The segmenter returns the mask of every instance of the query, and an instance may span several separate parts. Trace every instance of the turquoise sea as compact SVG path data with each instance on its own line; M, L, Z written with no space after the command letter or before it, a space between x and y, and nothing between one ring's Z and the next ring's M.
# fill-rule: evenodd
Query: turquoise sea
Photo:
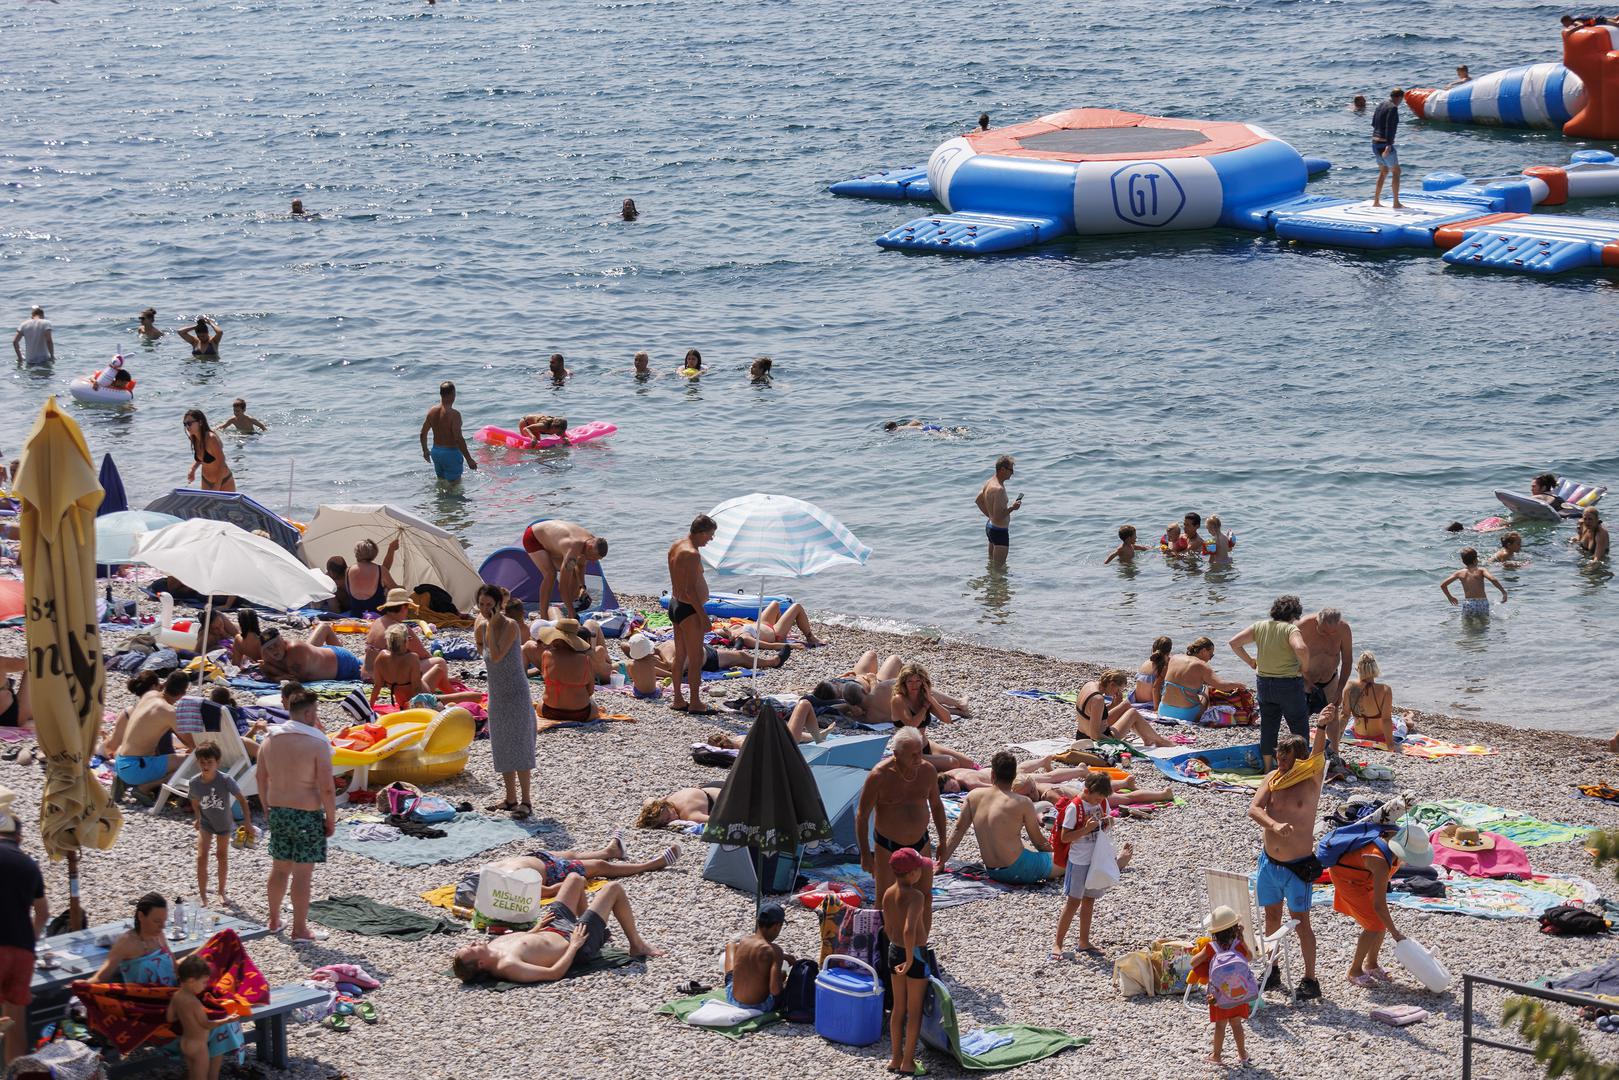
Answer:
M1610 570L1581 568L1558 528L1525 529L1529 566L1504 577L1512 598L1484 628L1464 627L1436 588L1463 542L1442 529L1496 512L1491 492L1546 469L1619 486L1619 378L1615 278L1596 274L1546 281L1452 270L1430 254L1365 255L1228 232L1087 240L979 262L883 253L870 240L917 208L829 198L826 184L879 166L913 164L987 110L999 125L1082 104L1258 123L1336 166L1312 191L1369 191L1368 117L1347 110L1352 94L1448 82L1457 62L1477 73L1559 56L1558 5L1374 0L904 4L402 0L319 5L28 0L0 9L0 315L16 324L39 302L55 326L59 362L47 372L0 366L0 452L14 454L42 400L124 348L141 386L133 412L73 407L94 450L113 453L138 504L183 482L189 456L179 417L192 406L221 421L238 395L272 430L226 443L241 489L300 519L325 502L394 501L441 521L481 556L540 515L580 519L612 540L609 575L619 589L661 589L663 551L696 512L755 489L809 498L842 517L876 552L868 566L789 586L816 609L1133 667L1157 633L1225 639L1285 592L1344 609L1403 703L1506 722L1611 734L1617 711L1589 668L1619 637ZM456 380L470 429L542 410L621 426L607 444L539 456L485 450L460 491L441 491L415 447L422 416L444 378ZM1412 187L1429 170L1494 175L1561 161L1581 145L1550 134L1431 126L1405 117L1399 142ZM1152 539L1187 509L1219 513L1240 539L1235 567L1216 573L1145 557L1132 572L1101 565L1121 521ZM974 493L1001 452L1016 454L1025 501L1005 574L988 573ZM207 312L227 331L220 360L195 361L180 341L136 345L133 315L150 303L169 329ZM880 422L914 415L972 428L969 439L885 436ZM697 383L673 375L687 347L699 347L711 372ZM750 387L743 372L757 354L776 359L773 385ZM575 377L559 390L543 378L549 353L564 352ZM642 347L662 375L640 386L626 372ZM613 220L626 196L644 212L634 225ZM288 218L294 196L319 219ZM1614 217L1612 202L1574 211Z

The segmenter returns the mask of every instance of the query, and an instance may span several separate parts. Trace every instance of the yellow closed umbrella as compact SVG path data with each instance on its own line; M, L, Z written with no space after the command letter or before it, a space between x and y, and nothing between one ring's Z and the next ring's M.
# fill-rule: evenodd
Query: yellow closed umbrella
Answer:
M123 817L89 767L103 716L104 682L95 581L95 514L104 494L79 426L58 409L54 396L46 402L24 446L15 492L21 502L20 534L27 607L25 625L28 671L37 741L47 760L39 827L44 848L52 858L68 858L70 875L70 911L75 927L83 923L78 897L77 854L85 846L104 849L113 845Z

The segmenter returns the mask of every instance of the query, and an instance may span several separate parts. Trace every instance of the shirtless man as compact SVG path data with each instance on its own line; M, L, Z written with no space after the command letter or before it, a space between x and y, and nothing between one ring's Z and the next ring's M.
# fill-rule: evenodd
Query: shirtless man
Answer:
M555 902L547 906L533 930L505 934L458 950L452 964L453 973L467 984L489 977L510 982L529 984L555 982L565 976L575 963L598 957L610 933L606 918L610 913L624 931L631 957L644 958L664 955L638 935L634 915L622 885L613 881L587 898L585 877L571 873L558 889Z
M264 632L261 645L263 659L260 666L261 676L267 680L289 679L301 682L334 680L355 681L361 679L362 661L346 648L333 644L316 645L282 636L278 629L272 628Z
M781 905L767 904L757 913L755 930L746 936L727 943L723 961L725 1000L734 1007L765 1012L773 1012L784 988L783 965L791 965L794 959L775 944L784 924L785 915Z
M1018 764L1014 755L1004 750L996 753L991 762L992 786L973 791L967 796L954 831L940 853L938 863L946 864L970 825L974 829L982 861L990 878L1007 884L1033 885L1053 876L1051 845L1043 833L1039 814L1030 799L1013 791L1013 785L1018 776ZM1022 838L1026 833L1035 850L1024 847Z
M1336 608L1324 608L1300 619L1296 625L1309 651L1309 667L1304 671L1307 705L1310 715L1318 714L1329 704L1338 704L1351 675L1353 667L1353 633L1350 625Z
M948 832L947 818L938 789L936 769L923 758L924 737L916 728L902 728L890 742L892 754L872 769L862 788L857 811L856 831L862 869L874 876L876 896L884 896L895 879L888 862L892 853L902 848L911 848L924 857L935 854L928 828L930 815L942 843ZM928 858L919 885L925 898L923 942L931 935L931 885L934 872L943 865ZM867 845L874 830L876 851Z
M1263 849L1259 859L1256 896L1264 911L1266 934L1274 933L1281 925L1284 900L1290 916L1298 921L1298 936L1304 963L1304 974L1297 987L1298 997L1307 1000L1321 997L1321 989L1315 975L1316 939L1310 918L1312 884L1322 868L1314 855L1314 830L1326 771L1325 754L1329 743L1335 742L1341 731L1336 705L1327 705L1317 722L1313 749L1300 735L1289 733L1279 739L1276 752L1277 769L1266 776L1251 803L1248 816L1264 830ZM1279 976L1273 968L1273 977L1265 990L1279 984ZM1311 757L1302 758L1307 749Z
M577 524L556 519L549 519L531 524L524 532L521 539L522 546L542 575L538 598L541 617L548 617L551 594L555 592L567 618L576 618L575 607L582 591L585 569L590 560L604 558L608 551L608 543Z
M440 403L429 409L419 434L423 458L433 463L436 474L440 480L452 482L459 481L463 471L463 464L476 471L478 466L467 447L463 434L461 414L453 407L457 391L452 381L446 381L440 385ZM427 442L429 431L433 436L433 446L430 452Z
M194 736L178 731L176 706L190 688L190 676L178 670L170 674L161 687L149 691L119 720L106 744L107 750L113 754L116 780L126 787L151 790L170 777L185 759L185 753L175 751L174 741L177 737L188 750L194 746Z
M1015 465L1012 456L1004 455L996 461L994 476L985 482L975 500L977 506L987 519L985 528L990 563L1004 564L1009 548L1010 515L1021 508L1021 496L1009 505L1005 484L1014 475Z
M421 679L428 691L437 693L447 689L449 680L448 664L443 658L430 654L416 630L408 621L415 607L409 593L400 587L388 591L385 603L378 607L378 618L367 632L361 678L371 679L374 661L385 647L388 631L394 626L403 624L406 630L408 651L419 659L422 665Z
M707 514L700 514L692 521L688 536L679 540L669 548L668 561L671 585L670 613L674 635L674 678L670 708L674 711L707 716L717 711L703 703L700 693L703 666L705 662L704 636L710 624L704 608L709 596L699 550L713 539L718 525ZM682 698L681 673L686 675L690 701Z
M317 716L315 694L295 682L282 686L282 696L290 719L262 741L256 764L256 780L260 799L266 810L272 866L267 882L268 928L273 935L281 928L282 901L290 889L293 917L290 938L293 943L323 940L327 932L311 930L307 921L315 865L326 861L327 841L334 833L336 820L335 791L332 777L331 746Z

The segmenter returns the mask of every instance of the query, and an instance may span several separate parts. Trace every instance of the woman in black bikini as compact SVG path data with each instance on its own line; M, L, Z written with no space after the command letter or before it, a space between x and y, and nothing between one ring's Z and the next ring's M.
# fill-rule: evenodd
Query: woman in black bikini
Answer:
M179 328L175 333L192 346L192 356L197 357L217 357L219 344L223 337L223 332L216 322L204 316L199 316L193 328Z
M1076 739L1098 740L1107 735L1118 739L1134 733L1148 747L1163 747L1177 744L1158 735L1149 722L1131 707L1127 689L1132 675L1120 669L1108 669L1096 680L1086 683L1078 695Z
M0 686L0 727L27 727L31 725L32 716L29 698L27 675L27 662L25 658L0 657L0 676L4 676L4 682ZM19 683L14 686L10 677L13 673L21 676Z
M953 723L954 719L933 693L930 676L922 665L911 661L902 666L895 680L890 703L890 716L896 727L915 727L924 734L923 756L938 769L977 768L977 764L965 755L933 741L925 734L931 720L936 718L942 723Z
M1347 684L1344 694L1344 708L1350 715L1354 737L1379 743L1388 748L1393 748L1394 730L1391 686L1375 681L1381 672L1375 656L1371 651L1364 651L1357 660L1356 677Z
M190 409L184 415L183 425L190 441L193 453L193 463L187 475L187 484L194 484L201 469L202 489L229 492L236 491L232 472L224 462L224 454L221 440L210 426L204 413L196 409Z
M717 785L679 789L663 798L648 799L644 803L635 827L653 829L664 828L674 821L684 821L706 823L712 813L716 800L723 789Z
M346 571L344 578L345 589L351 599L350 612L356 614L378 610L379 606L386 602L388 591L400 587L391 575L391 567L400 542L395 538L390 544L381 565L375 562L378 552L377 544L369 539L358 542L354 549L356 563Z

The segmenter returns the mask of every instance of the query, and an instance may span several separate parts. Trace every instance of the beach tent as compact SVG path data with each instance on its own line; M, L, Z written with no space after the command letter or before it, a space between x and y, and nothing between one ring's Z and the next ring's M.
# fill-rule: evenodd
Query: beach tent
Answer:
M834 735L819 743L799 743L800 749L807 760L813 765L836 766L849 766L864 770L872 769L883 757L891 735L890 731L852 735Z
M480 565L477 572L482 581L506 588L512 596L527 603L536 603L539 597L540 575L537 567L523 548L509 546L496 549ZM606 581L600 562L594 559L586 563L584 585L594 601L593 610L599 612L619 609L619 602ZM582 619L589 613L581 613Z
M414 593L421 584L433 584L448 593L459 610L468 611L474 608L477 590L483 582L457 537L407 510L387 504L321 505L303 535L299 554L309 566L319 568L334 554L351 560L355 543L368 539L377 543L380 559L394 540L399 543L390 571L395 580Z
M147 505L147 510L170 514L184 520L201 519L230 523L249 533L260 530L267 533L272 541L295 556L302 538L297 529L280 516L244 494L185 488L178 488Z
M810 769L831 827L830 842L840 848L839 861L847 857L844 853L856 847L856 815L860 794L869 770L861 767L815 764ZM747 847L715 844L711 847L703 872L703 878L746 892L756 892L757 879L753 852ZM789 851L783 855L796 867L799 852Z

